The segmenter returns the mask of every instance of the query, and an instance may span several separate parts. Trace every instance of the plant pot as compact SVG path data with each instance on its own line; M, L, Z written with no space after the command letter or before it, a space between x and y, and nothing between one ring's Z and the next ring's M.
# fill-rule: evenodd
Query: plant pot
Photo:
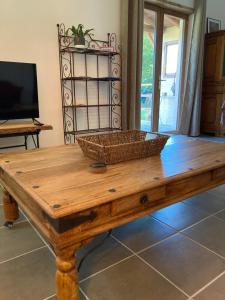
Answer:
M86 48L86 42L84 37L74 37L74 46L78 48Z

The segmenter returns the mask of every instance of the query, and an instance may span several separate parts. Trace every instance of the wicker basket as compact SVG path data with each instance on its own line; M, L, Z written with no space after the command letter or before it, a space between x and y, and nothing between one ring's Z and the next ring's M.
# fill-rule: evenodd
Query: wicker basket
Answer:
M82 150L84 155L97 161L103 162L107 164L113 164L124 161L148 157L154 155L160 154L169 137L170 136L159 134L154 134L154 138L148 139L148 133L143 131L135 130L128 131L123 131L104 134L96 134L88 135L77 138L77 141Z

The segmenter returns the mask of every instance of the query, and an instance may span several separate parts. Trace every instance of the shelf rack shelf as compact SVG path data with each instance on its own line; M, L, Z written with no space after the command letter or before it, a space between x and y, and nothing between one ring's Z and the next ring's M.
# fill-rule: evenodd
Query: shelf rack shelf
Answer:
M89 55L93 55L106 56L112 56L119 55L119 52L109 51L100 50L96 49L79 49L69 46L71 47L65 47L60 50L60 52L68 52L80 54L85 54L85 53Z
M105 82L110 81L119 81L122 79L118 77L88 77L80 76L76 76L74 77L68 77L62 78L62 80L66 80L83 81L107 81Z
M62 106L64 130L64 139L66 144L73 143L76 141L76 136L81 134L97 132L106 132L118 130L122 129L121 118L121 111L122 111L120 86L121 78L121 68L119 48L116 34L112 33L107 35L107 40L97 40L92 39L87 42L87 48L83 49L79 49L74 46L74 38L65 34L66 29L64 24L58 24L58 36L59 52L60 72L61 86ZM106 70L102 72L102 65L106 65ZM81 100L80 95L84 96Z
M67 108L71 107L72 108L74 107L79 108L94 107L115 107L113 106L121 107L121 105L119 104L91 104L87 105L80 104L76 105L63 105L63 107Z
M89 129L88 133L107 132L111 132L119 130L122 130L119 128L111 128L108 127L104 128L97 128ZM70 131L66 132L66 134L70 134L75 136L79 134L85 134L88 132L85 130L79 130L75 131Z

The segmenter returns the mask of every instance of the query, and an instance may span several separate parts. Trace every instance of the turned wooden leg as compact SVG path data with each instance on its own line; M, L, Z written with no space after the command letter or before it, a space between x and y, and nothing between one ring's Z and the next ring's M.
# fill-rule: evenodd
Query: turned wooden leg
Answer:
M57 254L56 261L57 268L56 277L57 300L79 300L79 293L78 272L76 266L76 259L73 251L68 250L70 251L64 251L64 253L62 254Z
M5 226L11 228L13 224L13 222L19 218L19 212L17 203L10 195L6 190L4 190L3 195L3 204L5 219L6 221Z

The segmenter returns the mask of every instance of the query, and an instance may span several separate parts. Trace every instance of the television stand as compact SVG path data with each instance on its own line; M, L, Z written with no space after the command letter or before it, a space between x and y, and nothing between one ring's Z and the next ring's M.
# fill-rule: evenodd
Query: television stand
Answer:
M36 123L36 124L30 122L12 123L7 123L9 122L0 125L0 138L6 138L19 136L23 136L24 138L24 144L20 144L0 147L0 150L5 149L21 147L25 147L26 151L28 148L28 137L31 136L33 141L34 145L35 148L39 148L39 135L41 131L46 130L51 130L54 128L50 125L44 124L43 125L38 121L40 124Z

